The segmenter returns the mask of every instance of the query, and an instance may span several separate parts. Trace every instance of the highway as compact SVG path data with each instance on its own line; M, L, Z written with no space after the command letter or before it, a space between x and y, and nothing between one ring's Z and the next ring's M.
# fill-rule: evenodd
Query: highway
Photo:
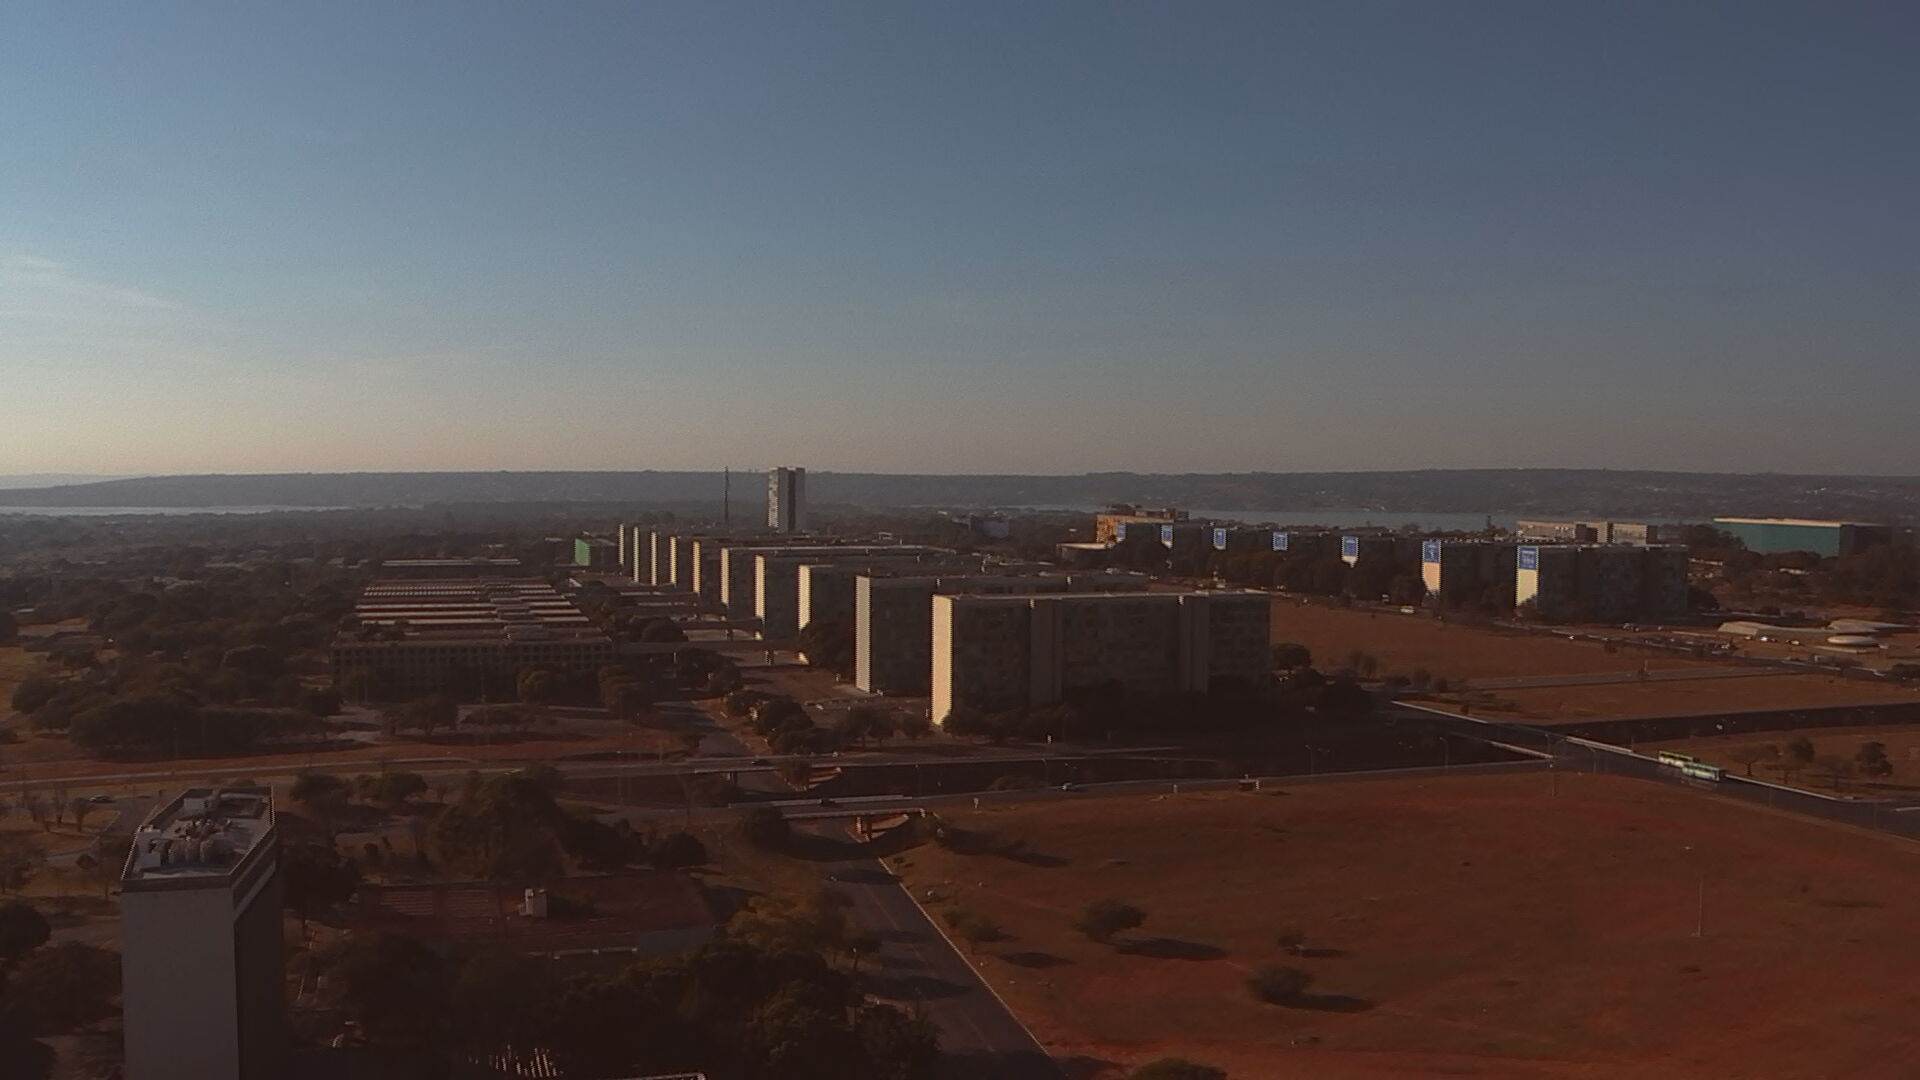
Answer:
M1411 721L1432 723L1451 736L1525 749L1550 756L1556 767L1588 772L1621 775L1681 787L1697 793L1729 798L1920 840L1920 799L1851 798L1815 792L1728 773L1718 782L1692 779L1646 755L1616 746L1510 722L1483 720L1425 706L1397 702L1392 708Z
M952 1080L1062 1080L1064 1074L1040 1045L880 861L860 857L828 864L834 888L849 898L849 919L881 941L881 950L869 971L868 984L878 996L922 1008L938 1032L943 1061Z

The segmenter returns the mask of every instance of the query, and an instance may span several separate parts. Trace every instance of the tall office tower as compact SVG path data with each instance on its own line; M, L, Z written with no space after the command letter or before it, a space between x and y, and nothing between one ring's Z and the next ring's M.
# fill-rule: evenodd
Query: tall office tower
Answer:
M131 1080L269 1080L282 1075L287 1045L283 995L282 892L272 798L266 787L192 788L157 809L136 832L122 876L123 999L126 1076Z
M807 528L806 498L806 472L804 468L777 467L768 472L767 527L775 532L801 532Z

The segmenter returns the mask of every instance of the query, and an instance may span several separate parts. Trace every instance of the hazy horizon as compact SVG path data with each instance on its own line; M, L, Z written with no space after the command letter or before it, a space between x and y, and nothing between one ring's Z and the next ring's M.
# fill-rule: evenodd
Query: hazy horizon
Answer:
M1328 4L1110 8L1097 5L386 7L256 10L15 4L0 14L0 296L0 469L12 475L707 469L724 460L803 463L816 471L1027 475L1550 467L1908 475L1920 322L1920 148L1905 136L1920 79L1907 54L1920 14L1900 8Z

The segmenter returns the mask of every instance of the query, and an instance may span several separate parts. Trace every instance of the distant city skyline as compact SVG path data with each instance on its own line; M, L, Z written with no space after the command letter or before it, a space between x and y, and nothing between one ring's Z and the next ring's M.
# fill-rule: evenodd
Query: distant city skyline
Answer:
M1007 473L1294 471L1542 466L1910 475L1913 415L1920 410L1920 146L1907 136L1920 79L1909 55L1920 13L1905 7L1580 5L808 5L328 6L287 10L21 3L0 13L0 472L122 475L500 469L671 470L787 460L816 472Z

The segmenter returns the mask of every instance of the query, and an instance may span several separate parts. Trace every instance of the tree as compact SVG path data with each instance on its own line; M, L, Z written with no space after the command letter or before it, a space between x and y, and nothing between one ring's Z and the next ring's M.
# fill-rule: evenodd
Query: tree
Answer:
M1821 755L1816 759L1815 764L1819 771L1827 776L1834 790L1838 791L1843 780L1854 773L1854 761L1836 755Z
M452 727L457 721L459 713L458 705L451 696L443 694L436 694L408 703L404 711L407 725L421 731L423 737L431 737L436 730Z
M39 1035L64 1034L112 1015L115 1010L113 1002L120 989L121 972L118 954L78 942L65 942L35 949L13 967L8 982L8 999L21 1009L30 1028Z
M356 777L355 787L360 797L379 804L391 810L398 810L410 799L426 793L428 786L425 778L415 772L395 771Z
M51 809L47 799L35 791L28 790L21 795L21 805L31 820L42 827L43 831L49 831L53 823Z
M95 806L87 797L75 796L68 801L68 808L72 814L76 830L84 832L84 824L86 817L90 815Z
M1893 765L1887 756L1885 743L1877 741L1867 741L1862 743L1855 755L1855 762L1862 776L1884 777L1893 773Z
M23 890L46 861L45 850L17 832L0 832L0 891L17 893Z
M855 656L854 628L848 619L816 619L800 630L797 643L809 666L827 669L843 677L851 675Z
M1812 741L1802 734L1787 743L1785 749L1786 760L1796 768L1802 768L1812 763L1816 756L1816 749Z
M836 722L833 729L838 737L844 742L852 742L864 745L866 741L873 733L874 722L879 711L869 706L857 706L847 710Z
M47 676L31 676L19 683L15 688L11 697L11 706L14 710L23 714L31 714L52 700L61 690L63 685L61 681Z
M1177 1058L1163 1058L1141 1067L1130 1074L1129 1080L1227 1080L1227 1073L1221 1069Z
M924 1015L906 1013L897 1008L875 1003L862 1006L854 1015L853 1028L869 1067L862 1075L873 1080L923 1080L938 1075L940 1060L937 1033Z
M955 931L968 945L970 950L976 951L980 945L999 941L1005 939L1005 934L998 924L985 916L970 912L964 912L958 918L953 927Z
M1250 993L1256 998L1270 1004L1283 1005L1295 1003L1311 984L1313 979L1311 974L1301 969L1268 963L1257 969L1247 982Z
M742 817L741 830L746 839L755 846L767 850L776 850L785 846L791 836L791 827L781 812L773 808L764 806L751 809Z
M429 1041L447 1013L450 978L443 960L416 937L386 932L355 933L320 953L315 960L326 977L331 1002L360 1023L371 1041L396 1045L418 1045Z
M124 835L110 837L103 835L96 838L92 851L83 853L76 858L76 865L102 887L102 899L110 899L112 887L119 881L131 847L131 838Z
M1091 940L1102 943L1108 943L1116 934L1137 928L1143 924L1147 916L1143 910L1115 899L1104 899L1091 902L1085 906L1072 925Z
M303 770L298 773L290 790L291 797L312 811L322 827L331 835L334 830L333 824L349 801L350 789L346 780L332 774Z
M663 836L648 846L647 859L653 867L664 869L678 869L701 865L708 861L708 853L703 843L692 834L682 831L676 831Z
M551 962L503 951L484 951L469 958L460 968L450 987L448 1017L455 1043L478 1054L509 1047L524 1048L538 1044L551 1022L544 1006L558 997L561 989Z
M14 900L0 905L0 971L49 940L52 928L38 910L23 901Z
M550 704L559 700L561 689L559 679L553 672L542 669L530 669L520 672L516 682L517 699L522 703L533 705Z
M359 870L352 861L343 857L330 845L303 843L288 847L281 861L285 905L296 912L304 928L308 918L321 918L352 898L360 882Z
M1283 642L1272 645L1272 654L1273 666L1280 670L1294 670L1310 667L1312 663L1312 653L1306 645L1290 642Z
M912 740L917 741L931 734L933 726L931 720L921 712L908 712L898 716L899 733Z

